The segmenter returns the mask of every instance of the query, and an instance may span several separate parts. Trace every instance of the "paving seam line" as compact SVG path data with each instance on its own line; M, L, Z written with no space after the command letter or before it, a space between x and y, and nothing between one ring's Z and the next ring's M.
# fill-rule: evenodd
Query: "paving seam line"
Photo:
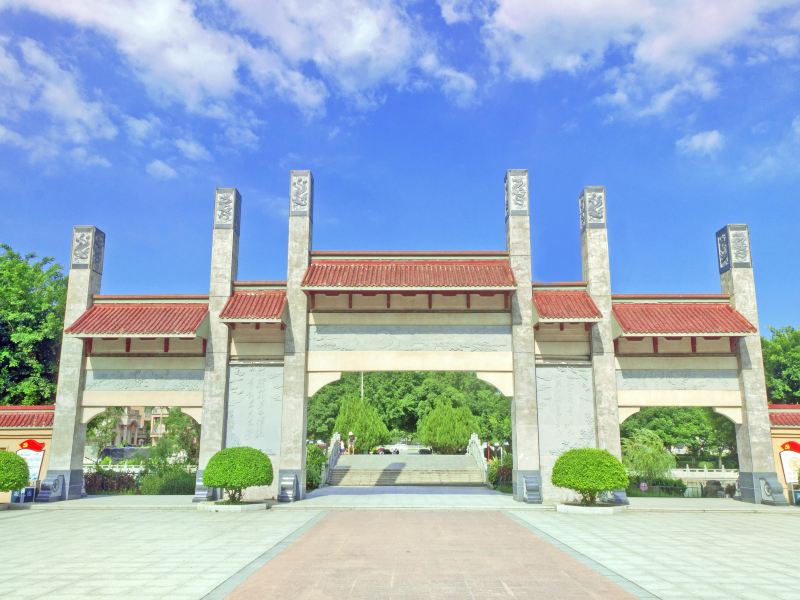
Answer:
M554 546L618 585L630 593L642 599L651 600L660 598L624 576L612 570L570 546L564 543L516 515L508 511L502 511L506 516L532 532L536 536Z
M288 535L219 584L204 596L200 600L223 600L236 588L264 565L282 552L300 537L317 524L320 520L326 516L327 511L319 511L318 513Z

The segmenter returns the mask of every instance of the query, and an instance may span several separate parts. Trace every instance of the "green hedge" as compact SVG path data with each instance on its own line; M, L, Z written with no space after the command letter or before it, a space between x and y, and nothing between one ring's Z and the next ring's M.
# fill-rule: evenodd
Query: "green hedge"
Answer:
M581 496L581 503L585 505L592 505L596 503L597 495L602 492L624 489L628 487L629 481L626 470L620 461L606 450L587 448L569 450L558 458L553 469L551 480L554 485L576 491Z
M14 453L6 451L0 451L0 490L5 492L22 489L26 486L29 480L29 471L26 461L21 457Z
M140 492L144 495L189 495L194 493L195 489L195 475L183 469L174 469L160 474L152 473L142 476L140 483Z
M314 444L307 445L306 460L306 486L307 490L312 490L318 488L321 483L321 474L322 466L327 463L327 457L324 451Z
M241 503L243 490L249 487L270 485L273 480L273 469L269 457L263 452L257 449L248 447L231 447L219 451L211 457L203 473L203 484L208 487L223 488L227 494L231 503Z

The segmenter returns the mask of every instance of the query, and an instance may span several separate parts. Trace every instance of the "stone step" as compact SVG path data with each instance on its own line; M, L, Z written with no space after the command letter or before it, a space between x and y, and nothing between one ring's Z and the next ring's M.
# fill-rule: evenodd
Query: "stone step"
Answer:
M483 479L481 473L476 470L428 470L424 471L416 470L407 471L399 470L394 471L336 468L331 473L330 485L362 486L397 485L483 485Z

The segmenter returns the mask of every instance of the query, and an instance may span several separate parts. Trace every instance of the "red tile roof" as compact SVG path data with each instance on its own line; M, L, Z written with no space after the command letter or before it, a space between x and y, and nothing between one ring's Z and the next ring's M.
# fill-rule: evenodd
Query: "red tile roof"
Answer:
M598 320L603 316L586 290L536 290L533 294L533 301L540 321L555 320L561 321L568 320L581 322Z
M286 292L281 290L238 290L231 296L220 315L220 319L225 320L248 321L280 321L286 304Z
M39 405L35 406L0 406L0 428L45 428L52 427L54 416L54 407L50 405Z
M781 427L800 427L800 410L792 410L784 412L780 410L774 410L771 405L769 414L770 421L772 426ZM782 408L795 409L800 409L800 405L778 405Z
M467 259L444 259L440 260L314 260L308 268L302 286L307 289L339 289L343 290L374 289L408 289L419 290L484 288L489 289L511 289L515 287L514 277L507 260Z
M687 303L666 302L650 303L626 303L613 304L613 314L624 335L641 335L656 334L660 335L687 334L707 335L722 334L726 335L755 333L756 329L746 318L726 303L707 303L703 302Z
M207 316L208 311L206 303L109 303L93 305L67 329L64 333L86 336L131 336L194 335Z

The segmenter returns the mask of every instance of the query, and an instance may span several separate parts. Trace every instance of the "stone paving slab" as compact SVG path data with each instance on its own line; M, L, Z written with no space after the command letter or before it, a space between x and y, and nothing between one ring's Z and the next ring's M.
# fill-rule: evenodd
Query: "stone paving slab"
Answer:
M0 512L0 596L5 598L106 599L134 598L144 600L162 598L193 600L204 596L319 515L318 511L265 511L233 514L177 510L110 510L13 510Z
M793 549L800 538L800 519L780 512L770 514L662 512L637 513L633 512L603 517L571 515L545 512L511 511L513 517L529 525L533 531L596 563L664 600L704 599L797 599L797 556Z
M500 512L382 511L336 511L327 514L318 524L233 591L228 598L238 600L291 597L306 600L335 598L360 599L431 599L498 598L625 599L637 597L616 583L534 535Z

